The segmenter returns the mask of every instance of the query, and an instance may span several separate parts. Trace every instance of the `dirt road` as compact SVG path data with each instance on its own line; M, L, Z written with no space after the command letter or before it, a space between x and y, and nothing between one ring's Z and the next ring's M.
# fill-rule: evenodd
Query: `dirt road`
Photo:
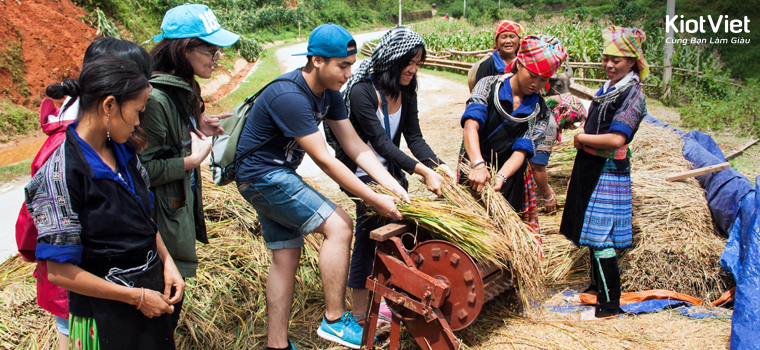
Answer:
M305 42L281 48L276 51L275 55L279 62L280 67L282 74L304 66L306 60L305 56L292 56L295 54L307 52L307 48L308 44ZM323 173L307 154L297 172L301 176L315 179L326 180L327 176ZM354 39L359 47L366 41L373 40L380 38L387 31L379 31L375 32L354 35ZM357 56L357 61L352 67L352 72L357 69L363 60ZM334 155L333 150L328 147L328 150ZM320 131L323 132L323 126L320 124Z
M465 85L430 74L418 73L418 104L421 127L426 140L432 148L446 163L454 164L461 140L461 129L459 125L459 119L464 109L468 91ZM29 179L25 178L0 186L0 261L4 260L16 251L15 236L15 222L24 197L23 187ZM320 188L333 193L338 192L338 186L323 173L307 155L297 172L319 184ZM305 60L304 56L292 56L293 53L305 52L307 43L303 43L281 48L275 53L283 73L302 66ZM364 41L380 38L386 31L354 35L358 45L362 45ZM402 149L411 155L402 137ZM412 190L419 186L418 182L412 181ZM359 59L353 68L357 69L361 61Z

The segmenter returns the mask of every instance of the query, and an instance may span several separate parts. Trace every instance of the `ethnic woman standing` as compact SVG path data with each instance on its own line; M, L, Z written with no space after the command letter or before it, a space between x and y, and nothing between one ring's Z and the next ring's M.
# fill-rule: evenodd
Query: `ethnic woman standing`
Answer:
M497 23L494 33L494 51L484 59L478 62L479 66L475 72L475 77L470 81L468 73L468 83L471 91L479 80L487 76L500 75L508 72L507 65L515 59L520 45L521 39L525 31L524 27L519 23L508 20L502 20Z
M27 185L25 202L38 232L37 260L47 261L49 281L69 290L69 325L71 349L175 349L170 317L176 303L180 300L185 285L151 218L152 198L147 174L135 153L142 145L132 143L140 123L139 114L143 111L151 90L147 78L134 62L111 55L100 57L84 66L78 79L71 79L47 87L47 95L59 99L65 95L79 99L80 110L77 121L68 126L65 140Z
M648 65L643 56L641 45L645 40L645 33L639 29L610 26L602 34L604 39L603 64L608 80L593 97L584 131L575 136L574 143L578 150L572 173L560 231L577 245L588 246L591 251L591 284L587 292L597 294L597 303L593 314L598 318L615 315L621 312L619 302L621 293L620 278L616 249L624 249L632 246L632 201L630 171L629 145L646 113L646 101L640 83L649 73ZM584 319L593 319L590 314L585 314Z

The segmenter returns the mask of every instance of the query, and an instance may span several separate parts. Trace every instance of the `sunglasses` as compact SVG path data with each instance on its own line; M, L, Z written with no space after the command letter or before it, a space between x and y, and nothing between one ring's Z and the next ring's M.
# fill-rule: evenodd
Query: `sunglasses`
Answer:
M218 48L213 51L208 51L196 48L193 49L204 54L210 55L212 58L212 60L217 60L220 58L221 54L220 48Z

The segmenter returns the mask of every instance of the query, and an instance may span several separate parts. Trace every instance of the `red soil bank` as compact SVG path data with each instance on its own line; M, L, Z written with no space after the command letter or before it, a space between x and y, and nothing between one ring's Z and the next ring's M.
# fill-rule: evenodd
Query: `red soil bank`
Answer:
M78 76L85 49L96 36L96 30L84 21L85 11L66 0L6 0L0 3L0 53L4 52L9 43L21 43L24 63L26 72L25 77L31 94L29 98L23 98L20 93L20 87L11 83L11 77L9 68L0 66L0 97L7 96L17 103L22 103L28 107L36 107L44 96L44 92L47 85L72 77Z

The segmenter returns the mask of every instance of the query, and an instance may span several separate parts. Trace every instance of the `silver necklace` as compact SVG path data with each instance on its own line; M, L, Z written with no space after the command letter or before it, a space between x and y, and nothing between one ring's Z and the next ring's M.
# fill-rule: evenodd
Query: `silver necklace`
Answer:
M500 89L503 84L503 80L498 80L498 84L494 90L494 94L493 98L497 111L505 118L513 122L522 123L528 121L535 120L535 119L540 111L539 105L537 102L536 104L532 113L531 113L526 117L522 118L518 118L513 116L505 111L502 106L498 97L498 93Z
M532 137L536 124L536 119L540 111L539 103L536 104L532 112L527 116L523 118L518 118L513 116L505 111L502 106L498 96L498 93L504 82L504 80L499 79L497 84L494 90L493 100L497 110L503 117L512 122L521 123L528 122L529 126L528 133L529 137ZM535 155L536 151L535 143L531 142L533 148L533 152ZM513 110L515 109L513 103ZM516 75L514 79L517 79Z
M598 117L596 134L599 134L600 126L602 121L606 121L606 113L608 105L614 102L619 95L637 82L632 77L625 85L607 94L599 96L593 96L592 101L598 103L600 111Z

